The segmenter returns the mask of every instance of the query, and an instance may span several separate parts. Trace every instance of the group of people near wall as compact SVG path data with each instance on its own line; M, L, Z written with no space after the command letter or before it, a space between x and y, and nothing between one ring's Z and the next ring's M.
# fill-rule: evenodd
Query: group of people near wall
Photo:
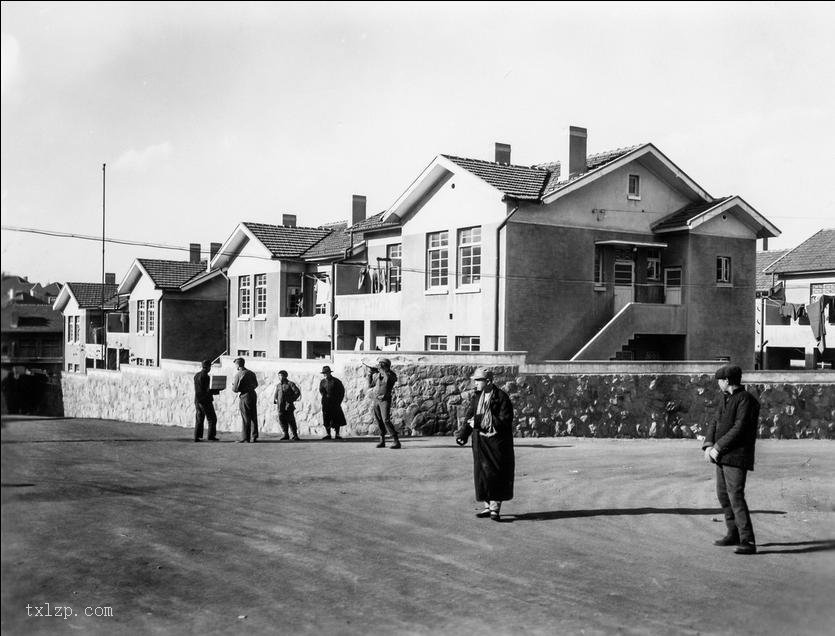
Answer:
M709 425L702 445L705 461L715 464L716 494L722 508L727 530L726 535L714 542L718 546L736 546L736 554L756 554L756 542L745 494L747 474L754 469L754 453L760 407L758 400L741 384L742 370L738 366L724 365L714 373L723 398L716 418ZM512 403L507 393L494 384L492 371L480 367L473 374L474 389L466 409L463 425L454 438L459 447L471 441L475 498L484 506L475 516L501 521L501 502L513 499L515 472L513 433L514 412ZM391 449L401 449L398 433L391 420L392 393L398 379L387 358L379 358L376 367L366 365L368 386L373 389L372 413L381 435L377 448L386 447L386 434L392 437ZM256 442L258 438L256 377L240 357L234 362L237 368L232 387L239 397L242 422L242 438L238 442ZM341 439L340 429L347 424L341 405L345 395L344 384L324 365L319 388L326 439ZM209 374L211 362L206 360L194 378L196 414L195 441L202 441L204 418L209 422L208 440L216 441L216 417L212 403L213 397L219 391L210 389ZM282 369L273 397L283 435L282 440L299 440L294 403L302 396L299 388Z

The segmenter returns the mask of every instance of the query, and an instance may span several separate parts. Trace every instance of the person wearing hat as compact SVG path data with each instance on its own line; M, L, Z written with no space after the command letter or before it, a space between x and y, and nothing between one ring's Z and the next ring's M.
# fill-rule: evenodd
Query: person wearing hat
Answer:
M257 442L258 436L257 409L257 394L255 390L258 385L255 373L245 368L245 360L239 357L234 360L237 370L233 382L233 391L239 394L239 405L242 421L242 439L238 442Z
M194 375L195 405L195 421L194 442L202 442L204 426L204 420L208 420L208 441L219 441L216 435L217 416L213 404L213 396L218 394L219 390L211 390L209 373L212 364L212 360L204 360L201 365L201 370Z
M714 373L723 397L717 418L709 424L702 447L706 461L716 464L716 493L723 510L727 531L726 535L713 543L719 546L736 546L735 553L740 554L756 554L755 536L744 492L746 483L747 472L753 470L756 438L760 407L758 400L741 384L742 371L740 367L732 365L724 365Z
M342 439L339 433L340 428L346 424L345 417L341 405L345 395L345 390L341 381L333 376L330 366L325 365L322 369L322 373L325 377L320 381L319 390L321 398L323 421L326 433L322 440ZM331 432L332 428L334 433L332 438Z
M380 357L377 362L379 367L368 367L368 383L370 388L374 388L372 412L373 417L379 428L381 441L377 444L378 449L386 446L386 431L390 432L393 442L390 448L395 449L401 448L397 431L391 421L391 412L392 392L398 377L391 368L391 363L389 359Z
M294 403L301 397L301 392L298 386L293 382L288 380L288 373L284 370L279 370L279 381L275 389L273 402L277 405L279 424L284 435L279 440L290 440L291 438L288 434L288 428L292 435L292 440L296 441L300 439L297 432L297 425L294 414L295 408Z
M515 460L513 441L513 406L508 394L493 384L493 371L478 367L472 376L476 389L469 403L465 416L465 423L456 438L457 445L464 446L472 435L473 468L476 500L484 502L484 508L475 516L500 521L501 502L513 499Z

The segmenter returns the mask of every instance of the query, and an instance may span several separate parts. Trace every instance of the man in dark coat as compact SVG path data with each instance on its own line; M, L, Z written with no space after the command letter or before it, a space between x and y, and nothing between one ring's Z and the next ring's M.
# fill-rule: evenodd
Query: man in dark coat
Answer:
M257 408L257 394L255 390L258 385L255 373L245 368L245 359L238 357L234 362L238 370L233 381L233 391L239 394L239 404L242 421L242 438L238 443L249 442L257 443L258 435Z
M208 421L208 440L213 441L219 441L216 435L216 428L217 418L213 404L213 396L219 394L218 390L210 390L210 380L209 373L212 364L210 360L203 360L201 371L194 375L195 405L195 423L194 442L202 442L204 425L204 419Z
M279 382L276 387L274 394L274 402L277 406L279 423L283 433L281 440L290 440L291 438L288 434L288 427L291 434L292 432L292 440L297 441L299 440L297 429L297 425L294 414L295 408L294 403L301 397L301 392L298 386L293 382L288 380L288 373L284 370L279 370Z
M465 445L471 435L474 466L474 482L476 499L484 502L485 508L475 516L500 520L501 502L513 499L515 460L513 442L513 406L507 394L493 383L493 372L479 368L472 377L476 384L476 390L470 401L466 414L466 422L457 435L456 444Z
M716 463L716 493L723 510L727 531L727 535L716 541L716 545L723 546L736 545L736 554L756 554L755 537L744 492L747 472L753 470L755 445L760 407L758 400L741 385L742 369L737 366L726 365L716 371L715 377L723 394L723 400L717 419L709 425L702 447L706 461Z
M378 367L368 367L368 381L369 387L374 388L372 412L373 417L378 426L380 433L380 441L377 445L378 449L386 446L386 431L388 430L393 440L392 449L401 449L397 431L391 421L391 412L392 392L398 378L391 368L391 361L386 358L378 358Z
M345 390L341 381L332 376L331 368L327 365L322 368L322 373L325 377L320 382L319 391L321 395L321 402L324 426L327 434L321 438L327 440L334 439L342 439L339 433L339 429L346 424L345 417L341 405L345 395ZM334 429L334 436L331 435L331 429Z

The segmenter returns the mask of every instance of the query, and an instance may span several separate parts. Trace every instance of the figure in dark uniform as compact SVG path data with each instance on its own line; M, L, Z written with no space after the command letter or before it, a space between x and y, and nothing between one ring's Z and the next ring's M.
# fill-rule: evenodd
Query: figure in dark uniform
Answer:
M500 522L501 502L513 499L515 460L513 441L513 406L507 394L493 384L493 372L482 368L476 370L472 378L476 384L476 390L470 401L466 414L466 422L456 438L456 443L462 446L466 444L471 435L474 466L474 481L476 500L484 502L484 508L475 516L488 517Z
M297 432L297 425L294 414L295 408L294 403L301 397L301 392L298 386L293 382L288 380L288 373L284 370L279 370L279 382L276 387L273 401L277 406L279 423L283 433L281 440L290 440L291 438L288 434L288 429L292 436L292 440L296 441L300 439Z
M332 372L330 366L324 366L321 373L326 376L320 381L319 391L321 395L321 402L323 418L323 424L326 430L326 435L321 439L342 439L339 433L339 429L346 424L345 417L341 405L345 395L345 390L342 382L338 379L332 376ZM334 434L332 438L330 429L334 429Z
M390 433L393 439L392 450L401 448L397 431L391 421L391 412L392 392L398 377L391 368L391 362L386 358L378 358L378 367L368 367L368 381L369 387L374 388L372 412L373 417L379 428L380 434L380 441L376 447L383 448L386 444L386 430Z
M211 360L203 360L201 371L194 375L195 405L195 423L194 442L202 442L204 426L204 419L208 421L208 441L219 441L216 435L217 416L213 404L213 396L218 394L219 390L210 390L210 380L209 373L211 366Z
M255 390L258 385L255 373L245 368L245 360L239 357L234 361L238 369L233 382L233 391L239 393L240 409L242 420L242 439L238 442L257 442L258 436L257 409L257 394Z

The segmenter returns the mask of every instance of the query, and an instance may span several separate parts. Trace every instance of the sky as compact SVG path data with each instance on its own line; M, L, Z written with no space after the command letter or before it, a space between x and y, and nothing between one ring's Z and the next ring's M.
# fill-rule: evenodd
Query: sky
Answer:
M121 280L135 258L188 259L188 243L225 242L241 220L280 224L282 213L297 214L299 225L312 226L350 218L352 194L367 195L369 215L387 209L438 153L492 160L495 142L510 143L513 164L529 165L555 160L567 125L586 126L590 153L651 141L713 196L739 195L783 231L769 249L792 248L823 227L835 227L835 52L830 28L835 21L834 3L524 3L429 3L78 3L2 2L2 269L36 282L101 281L103 188L107 239L162 245L170 249L107 243L104 268ZM97 237L97 241L27 232L18 229Z

